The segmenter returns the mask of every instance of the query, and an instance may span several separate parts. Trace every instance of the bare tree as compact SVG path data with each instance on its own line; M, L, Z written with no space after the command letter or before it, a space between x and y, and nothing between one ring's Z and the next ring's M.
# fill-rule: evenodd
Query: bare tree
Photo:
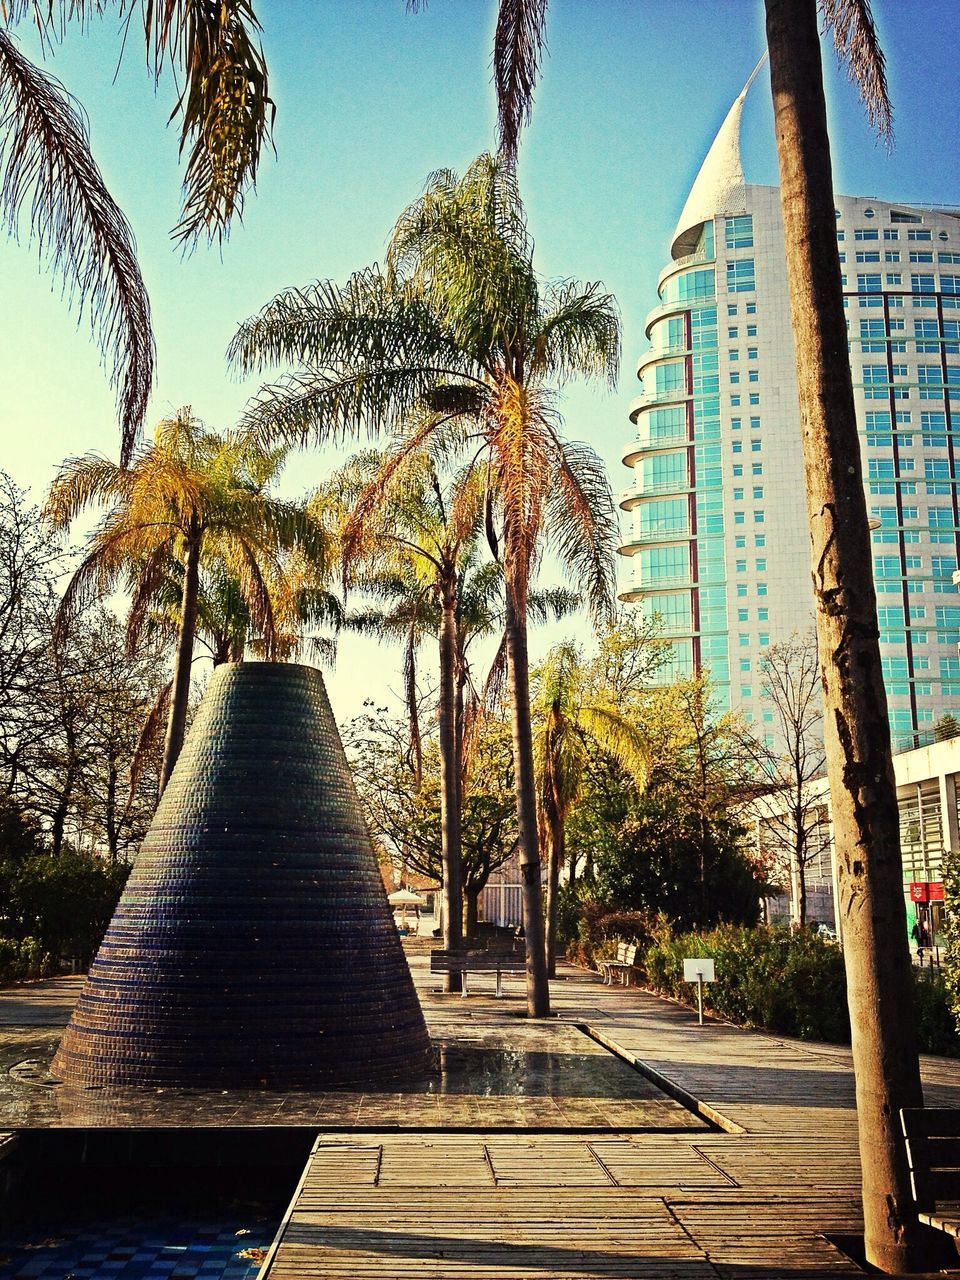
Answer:
M763 752L763 770L768 783L752 804L760 830L760 842L764 852L772 856L774 865L785 872L790 880L792 915L797 925L804 927L807 915L807 870L829 846L829 836L823 820L824 798L809 785L826 771L826 758L823 743L823 721L820 679L815 633L809 631L770 647L761 662L763 696L772 704L777 732L775 747Z

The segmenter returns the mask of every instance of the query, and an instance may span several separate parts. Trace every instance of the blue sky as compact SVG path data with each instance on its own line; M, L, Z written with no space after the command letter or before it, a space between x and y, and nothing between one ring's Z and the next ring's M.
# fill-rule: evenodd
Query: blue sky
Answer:
M239 384L227 372L223 354L237 324L282 287L345 274L380 257L394 219L437 167L461 168L494 142L494 111L489 76L494 0L433 0L416 15L398 0L258 0L277 111L275 156L265 157L259 187L222 252L202 246L183 259L167 237L177 218L180 179L175 131L165 127L174 92L166 82L155 95L135 39L120 66L116 16L68 34L51 66L88 111L94 154L134 229L154 311L159 374L148 421L152 423L186 402L213 428L230 427L255 383ZM589 440L608 463L615 492L630 480L618 457L632 430L626 416L637 358L644 346L642 326L683 200L714 133L763 48L762 0L550 0L548 50L532 125L524 134L519 171L542 274L602 280L619 300L623 318L623 371L618 395L571 386L564 400L568 435ZM113 401L86 326L68 312L28 246L0 242L0 379L5 407L0 464L39 498L63 457L95 448L115 455L117 435ZM855 95L829 49L824 49L837 190L910 202L960 205L958 33L940 0L873 0L894 96L896 147L889 153L874 140ZM777 182L768 79L763 71L750 94L744 118L744 163L748 182ZM354 677L363 651L342 657L331 691L339 713L351 712L366 686ZM330 457L307 451L290 462L285 487L298 492L321 480ZM27 54L38 55L37 41L26 25L18 34Z

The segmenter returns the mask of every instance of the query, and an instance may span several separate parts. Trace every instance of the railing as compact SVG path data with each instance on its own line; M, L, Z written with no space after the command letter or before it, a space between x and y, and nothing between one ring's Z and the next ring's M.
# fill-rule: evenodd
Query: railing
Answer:
M657 320L666 316L679 314L696 309L700 307L713 306L717 305L717 294L711 294L663 303L648 312L644 321L644 335L649 339L650 331Z
M709 255L702 250L675 260L666 266L660 273L658 279L658 290L669 276L683 269L705 263L711 263L716 261L715 254Z
M697 584L688 573L684 575L675 575L671 577L655 577L645 576L641 571L636 570L633 577L632 589L652 593L664 590L689 589L694 588Z
M639 530L634 530L629 539L624 545L629 546L635 544L688 539L692 537L689 527L671 526L653 529Z
M641 394L632 401L629 408L629 412L631 416L645 408L657 406L663 404L669 404L691 399L693 394L684 387L679 387L671 390L662 390L654 392Z
M685 431L674 435L655 438L638 436L633 443L625 446L622 452L624 457L630 454L670 449L692 444Z

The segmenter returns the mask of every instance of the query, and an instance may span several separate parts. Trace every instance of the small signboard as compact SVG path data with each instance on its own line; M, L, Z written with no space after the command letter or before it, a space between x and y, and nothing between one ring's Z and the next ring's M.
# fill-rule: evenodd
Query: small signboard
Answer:
M944 888L942 882L910 882L909 889L911 901L915 903L924 903L944 900Z
M685 958L683 962L684 970L684 981L694 983L715 981L715 962L713 958Z

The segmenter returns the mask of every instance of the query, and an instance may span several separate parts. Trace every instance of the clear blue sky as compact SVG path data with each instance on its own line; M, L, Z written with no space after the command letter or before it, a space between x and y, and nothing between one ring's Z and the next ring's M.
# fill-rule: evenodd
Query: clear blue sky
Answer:
M167 237L177 218L180 180L175 132L165 126L174 95L168 83L155 96L134 38L120 67L116 16L96 23L87 37L74 28L53 59L53 68L89 114L94 151L110 186L133 226L154 310L159 374L149 417L151 423L187 402L213 428L229 427L254 387L230 380L223 356L236 324L283 287L346 274L380 257L392 223L434 168L461 168L494 142L494 108L489 76L494 0L434 0L416 15L396 0L258 0L277 111L275 157L265 157L259 187L221 254L204 246L183 260ZM618 395L571 387L566 398L567 433L590 441L608 463L615 492L630 480L618 457L632 430L626 417L645 314L654 305L656 282L682 202L716 129L763 48L762 0L550 0L549 47L531 126L522 139L520 174L542 274L600 280L618 297L623 317L623 372ZM0 244L0 383L4 390L2 465L39 498L63 457L91 449L116 454L114 403L85 324L78 327L26 245ZM896 147L889 153L875 142L851 87L825 48L837 190L910 202L960 205L958 33L942 0L874 0L895 106ZM744 163L748 182L777 182L768 79L763 71L751 92L744 118ZM331 688L339 714L350 713L365 686L352 677L357 664L345 653ZM289 463L286 489L304 490L319 481L329 460L307 451ZM25 23L19 34L25 51L38 56L36 39Z

